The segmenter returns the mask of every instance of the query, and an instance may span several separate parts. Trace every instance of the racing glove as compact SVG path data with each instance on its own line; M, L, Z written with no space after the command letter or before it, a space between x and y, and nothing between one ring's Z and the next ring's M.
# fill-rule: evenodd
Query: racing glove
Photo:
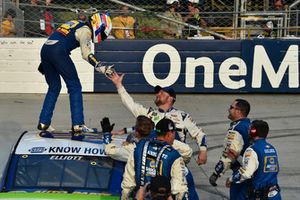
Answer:
M108 132L106 132L105 134L104 132L103 138L103 142L104 144L108 144L112 142L112 134Z
M112 131L115 124L114 123L112 124L111 125L108 117L104 117L100 122L102 128L102 132L106 133L108 132L110 133Z
M103 137L103 141L106 145L107 144L111 143L112 139L112 136L111 131L112 131L115 124L110 124L109 118L108 117L104 117L100 122L102 128L102 132L104 133Z
M223 161L219 160L219 161L215 167L215 172L212 172L214 173L210 176L209 181L212 186L217 186L217 182L216 184L217 179L221 176L220 175L224 170L224 165Z
M209 181L211 185L215 187L216 185L217 187L217 182L216 184L217 179L221 176L216 173L214 171L213 174L210 176Z
M115 72L114 65L112 65L106 66L101 64L101 62L98 62L96 66L95 65L95 70L104 74L106 75L104 76L109 76Z
M112 65L108 66L102 65L102 63L96 59L95 55L91 53L91 54L88 55L88 62L92 65L94 66L95 70L104 74L107 76L110 76L115 70L114 71L114 66Z

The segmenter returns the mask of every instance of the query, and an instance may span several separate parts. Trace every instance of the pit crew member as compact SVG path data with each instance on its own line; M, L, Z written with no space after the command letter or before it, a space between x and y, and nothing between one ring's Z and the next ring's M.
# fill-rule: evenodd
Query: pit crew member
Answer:
M176 196L176 199L186 199L187 197L188 191L186 179L184 173L185 169L185 165L183 160L179 153L171 146L175 138L176 131L174 123L169 119L164 118L157 123L156 128L157 133L157 137L149 140L141 140L137 145L134 151L130 156L128 160L126 165L122 183L122 200L128 199L131 192L136 188L137 190L144 186L151 181L151 178L157 176L165 176L170 178L171 182L171 188L172 194Z
M243 164L231 177L227 179L226 186L229 186L233 183L240 184L247 180L251 179L251 185L249 191L247 195L247 199L252 200L281 200L280 189L278 185L278 181L277 177L279 172L279 164L277 152L273 145L265 141L269 131L268 123L262 120L254 120L251 125L249 133L250 138L255 142L251 146L247 148L243 156ZM236 157L236 152L233 150L229 155L234 155L233 158Z
M243 99L235 99L230 106L228 110L229 113L228 118L232 121L228 130L226 136L224 140L222 155L221 155L219 160L215 167L215 170L211 176L210 175L209 181L212 186L217 186L216 180L229 169L232 169L233 173L237 171L241 164L238 160L232 159L228 157L228 150L231 149L235 150L239 155L243 155L246 149L250 145L249 143L248 132L250 124L250 119L247 117L250 111L250 106L249 102ZM230 200L240 200L245 199L245 195L247 191L248 183L247 181L242 184L238 184L232 183L230 189Z
M106 142L105 149L106 154L112 158L120 161L127 162L130 155L134 150L138 142L143 139L150 139L156 137L156 133L153 129L154 123L148 117L140 115L136 120L136 124L134 128L135 131L133 135L134 135L130 142L123 142L121 146L120 143L113 140L111 135L105 134L104 144ZM190 161L193 151L188 144L186 144L180 141L175 139L172 145L173 148L178 151L181 156L186 164ZM195 188L194 180L191 172L186 165L185 175L187 180L188 186L188 195L189 199L198 200L199 198ZM108 128L112 125L107 125Z
M162 119L165 118L171 119L175 124L176 128L179 138L182 142L185 142L187 133L189 133L192 138L196 140L199 148L199 152L197 162L200 165L206 163L207 159L207 153L206 136L200 127L198 127L189 114L183 111L177 109L173 107L176 100L176 95L174 90L170 87L165 87L155 86L155 97L156 95L155 104L159 108L155 109L151 107L147 108L140 104L135 102L131 96L127 92L122 83L123 78L124 74L119 75L117 72L113 72L108 78L114 83L121 98L122 102L136 118L139 115L144 115L149 117L155 124Z

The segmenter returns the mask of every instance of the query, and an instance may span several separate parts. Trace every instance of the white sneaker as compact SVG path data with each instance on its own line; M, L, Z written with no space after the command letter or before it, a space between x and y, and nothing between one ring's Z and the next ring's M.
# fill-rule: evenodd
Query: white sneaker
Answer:
M97 131L96 129L90 128L89 128L85 125L75 125L72 127L72 131L75 133L96 133Z
M38 130L52 132L56 130L50 125L47 125L42 123L39 123L37 127Z

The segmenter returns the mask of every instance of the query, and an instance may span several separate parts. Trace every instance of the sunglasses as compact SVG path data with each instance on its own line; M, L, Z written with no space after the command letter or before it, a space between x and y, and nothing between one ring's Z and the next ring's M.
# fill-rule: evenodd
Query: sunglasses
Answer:
M229 109L231 110L232 109L240 109L237 107L233 107L235 106L230 105Z

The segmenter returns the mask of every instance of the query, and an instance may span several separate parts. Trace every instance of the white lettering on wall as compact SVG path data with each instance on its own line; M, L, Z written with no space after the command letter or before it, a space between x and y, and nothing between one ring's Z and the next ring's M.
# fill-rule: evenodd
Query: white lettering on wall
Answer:
M186 62L186 69L185 78L186 82L185 85L187 88L191 88L195 87L195 80L196 74L195 76L196 67L201 66L203 66L204 70L204 75L203 80L204 78L203 85L204 83L204 88L213 88L214 82L214 64L212 60L210 58L206 57L201 57L197 59L196 59L192 57L187 57Z
M170 45L166 44L157 44L148 49L144 56L142 70L145 78L148 83L153 86L159 85L163 87L168 86L169 86L175 83L178 78L180 74L181 65L181 61L180 56L178 52L175 48ZM167 77L163 79L158 79L155 75L153 68L154 60L156 55L161 54L159 53L164 53L168 55L170 59L170 69L169 73Z
M289 88L299 88L299 74L298 45L291 45L288 49L281 63L277 72L276 73L272 64L263 46L261 45L256 45L254 49L253 65L252 86L254 88L260 88L262 84L262 72L264 68L264 70L270 83L273 88L277 88L279 87L285 72L288 70L289 81L288 84Z
M235 81L230 78L232 76L240 77L241 76L245 76L247 73L247 68L246 63L240 58L236 57L232 57L225 60L225 61L221 63L219 71L219 78L221 83L226 87L230 89L239 89L245 87L246 83L245 84L245 80L241 80ZM232 67L234 65L238 67L238 69L230 69L231 65Z
M202 66L204 70L203 77L197 79L203 79L203 88L214 88L215 81L214 78L214 74L217 73L221 84L225 87L234 90L244 88L248 84L255 88L262 88L262 74L264 70L272 88L278 88L282 81L284 75L287 71L289 80L288 85L289 88L299 88L299 52L298 45L291 45L288 49L277 71L275 71L265 49L262 45L256 45L254 48L252 80L246 82L245 77L248 73L247 65L243 59L236 57L229 57L220 64L219 72L215 72L215 68L213 60L208 57L202 57L196 58L187 56L185 66L186 64L185 79L185 88L194 88L196 84L196 68ZM143 73L146 80L152 86L158 85L165 86L169 86L173 84L178 80L181 70L181 61L179 53L175 48L168 44L157 44L148 49L143 60ZM156 77L153 68L155 57L160 53L164 53L168 55L170 59L170 70L166 78L160 79ZM236 65L236 68L231 67Z

